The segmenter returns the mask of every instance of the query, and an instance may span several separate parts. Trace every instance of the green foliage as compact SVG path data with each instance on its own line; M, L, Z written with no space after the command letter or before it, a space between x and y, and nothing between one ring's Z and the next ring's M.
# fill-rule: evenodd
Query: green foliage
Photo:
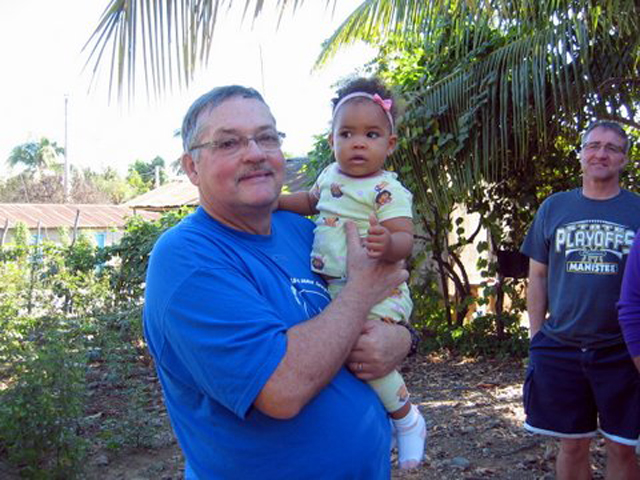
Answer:
M413 289L412 297L414 302L414 311L412 317L412 323L422 335L421 352L435 352L445 350L454 355L496 357L525 357L528 353L528 329L522 326L520 316L516 313L503 313L499 319L495 313L479 313L463 324L451 327L444 322L445 314L445 306L435 281L420 289ZM504 332L500 335L495 327L501 323L504 327Z
M314 136L314 142L313 149L308 154L308 160L304 166L304 172L309 181L309 187L311 186L323 169L333 161L333 153L327 139L328 131L327 133Z
M145 271L150 251L159 235L182 218L188 210L167 213L156 222L146 222L135 216L129 223L121 244L100 250L85 236L79 236L74 243L28 245L28 231L24 225L18 226L15 242L0 248L0 454L18 467L22 476L37 479L80 477L87 448L87 431L97 432L94 439L110 449L150 447L161 424L150 412L157 391L151 390L148 380L150 360L143 343L141 324L142 299ZM102 412L104 401L128 406L119 414Z
M6 163L11 167L22 166L32 172L53 168L60 168L58 160L59 156L64 153L64 148L58 146L56 142L43 137L38 141L32 141L14 147Z
M90 357L93 365L100 366L102 374L98 383L104 385L100 393L103 398L97 400L102 403L127 405L126 407L102 419L96 427L99 440L107 449L114 451L129 448L147 448L152 446L153 438L158 432L159 420L151 415L149 407L157 398L153 398L154 393L146 380L149 374L147 353L142 344L141 315L142 309L138 307L127 311L121 311L107 314L98 318L97 331L91 346Z
M149 254L158 237L168 228L176 224L193 209L185 207L179 210L167 212L159 219L155 221L147 221L139 217L133 217L128 221L125 234L119 243L104 249L102 258L107 264L105 268L109 274L112 291L117 301L131 302L135 303L141 300L144 290L144 283L148 262Z
M160 184L164 184L167 180L167 176L164 170L165 162L161 157L155 157L152 161L148 162L137 160L129 166L128 170L127 181L132 188L134 188L137 194L142 194L154 188L156 175L156 168L159 168Z
M20 473L27 478L73 478L84 455L85 442L80 435L85 388L85 363L81 330L75 325L60 317L28 317L8 318L3 316L0 320L5 326L0 331L0 380L4 379L6 386L0 390L0 450L6 450L8 459L15 464L24 465Z
M475 317L467 324L454 329L441 332L435 336L438 348L444 348L456 354L467 356L510 357L526 357L528 353L528 329L520 325L520 319L517 315L503 314L501 321L508 327L508 333L507 337L500 338L495 331L496 319L496 314L488 314Z
M14 228L14 243L17 248L25 248L29 243L29 238L30 234L27 225L23 222L17 222Z

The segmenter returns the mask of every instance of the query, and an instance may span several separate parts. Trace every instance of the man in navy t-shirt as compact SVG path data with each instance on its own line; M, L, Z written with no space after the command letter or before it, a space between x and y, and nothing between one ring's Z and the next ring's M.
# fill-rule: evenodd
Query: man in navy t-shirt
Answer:
M532 432L555 436L561 441L555 469L558 479L591 479L589 453L591 438L599 431L604 435L607 449L607 478L639 479L640 472L634 450L640 433L640 379L624 343L617 317L616 306L626 259L640 224L640 197L619 187L619 174L626 164L629 141L623 129L613 122L596 122L589 127L583 136L580 160L583 173L582 188L552 195L541 206L522 247L522 252L530 257L530 265L527 303L530 322L530 360L524 387L525 427Z
M352 367L362 379L376 378L390 372L406 354L411 340L405 327L365 321L369 310L409 276L402 266L370 260L361 245L354 224L346 228L349 240L348 281L341 294L331 303L322 279L311 271L309 259L314 224L289 212L273 212L283 183L284 159L280 148L283 135L277 131L274 118L261 96L253 89L231 86L217 88L198 99L189 109L182 126L184 170L200 192L200 208L158 239L151 256L147 278L144 317L145 335L157 368L170 418L186 460L186 477L202 479L384 479L390 476L390 429L386 414L374 392L343 365Z

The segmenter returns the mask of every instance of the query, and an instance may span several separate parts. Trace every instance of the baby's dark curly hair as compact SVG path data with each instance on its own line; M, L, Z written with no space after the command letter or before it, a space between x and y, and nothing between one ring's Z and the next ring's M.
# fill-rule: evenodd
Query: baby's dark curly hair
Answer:
M397 109L396 100L391 90L384 85L378 78L372 77L371 78L359 77L349 82L337 91L337 96L332 99L332 109L335 115L335 108L342 98L352 93L359 92L364 92L372 95L377 94L384 99L391 99L393 102L390 113L395 123L397 115Z

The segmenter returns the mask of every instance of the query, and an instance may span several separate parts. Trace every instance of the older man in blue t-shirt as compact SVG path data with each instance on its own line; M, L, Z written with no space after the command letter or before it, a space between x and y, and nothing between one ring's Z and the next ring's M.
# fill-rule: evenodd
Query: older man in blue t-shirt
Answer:
M348 228L349 246L348 282L340 295L331 303L322 280L311 271L309 260L313 223L288 212L273 212L283 182L284 160L280 147L282 135L276 129L275 120L261 96L254 89L232 86L216 88L196 101L188 111L182 129L184 147L183 168L200 193L200 208L162 236L153 249L148 270L144 316L145 334L157 368L171 422L185 456L187 478L212 479L384 479L390 477L390 428L385 412L373 391L343 365L353 366L362 380L386 375L406 355L411 341L405 327L365 321L369 310L409 275L401 266L369 260L352 225Z

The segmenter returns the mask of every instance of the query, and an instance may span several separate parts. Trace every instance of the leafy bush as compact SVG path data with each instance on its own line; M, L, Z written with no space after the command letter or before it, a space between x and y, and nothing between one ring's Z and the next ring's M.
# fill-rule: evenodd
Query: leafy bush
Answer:
M149 256L153 246L161 234L167 229L176 224L193 209L185 207L179 210L167 212L155 221L148 221L138 217L132 217L127 224L125 234L118 244L105 248L102 254L102 260L106 265L110 279L111 287L117 301L139 303L144 295L144 285Z
M85 362L82 336L78 334L77 328L62 318L36 318L23 317L13 322L13 328L1 330L0 341L5 346L0 354L0 364L4 386L0 391L0 450L5 450L10 461L22 467L21 474L29 478L70 478L74 476L83 457L85 444L81 436L81 422L84 402L85 382Z
M101 419L97 438L111 448L148 446L159 425L147 410L152 399L147 380L150 361L143 342L141 327L141 307L148 256L158 236L170 226L178 222L188 210L165 214L158 221L148 222L135 217L129 223L121 244L105 249L97 249L87 237L79 236L74 243L28 245L28 232L24 226L17 228L18 234L14 243L0 248L0 453L19 468L21 475L28 478L73 478L81 474L87 443L83 436L88 429L94 429L87 411L91 402L88 394L95 388L101 388L100 393L108 392L109 399L128 406L121 414L99 412ZM97 376L99 381L87 381Z

